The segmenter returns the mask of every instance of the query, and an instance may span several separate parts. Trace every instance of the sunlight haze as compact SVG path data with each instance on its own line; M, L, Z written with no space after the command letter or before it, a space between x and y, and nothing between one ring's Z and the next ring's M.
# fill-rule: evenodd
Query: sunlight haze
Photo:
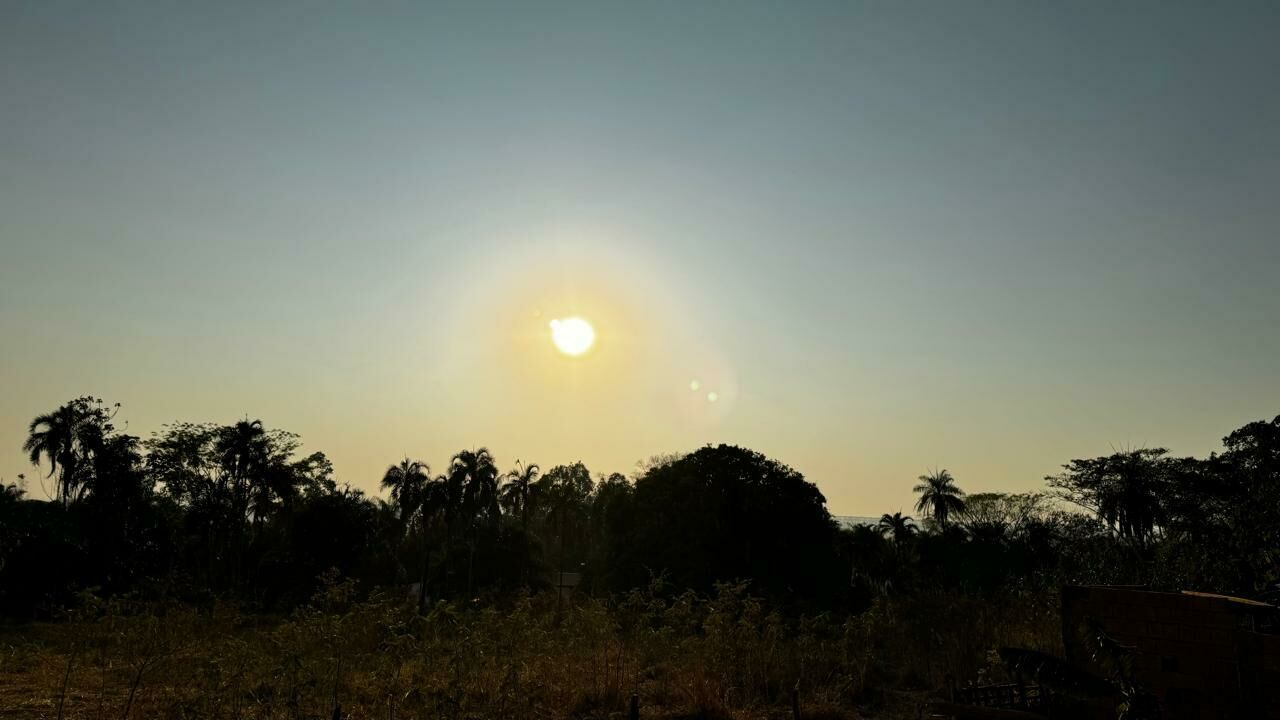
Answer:
M384 3L360 8L333 3L213 3L194 13L162 3L11 3L0 12L0 480L26 474L31 495L44 497L21 448L30 419L84 393L123 404L117 421L142 438L177 420L229 422L248 417L301 435L304 449L328 454L341 481L375 494L385 468L407 456L441 469L458 449L488 447L502 466L583 462L595 473L632 473L645 458L724 442L748 447L790 465L821 487L833 515L910 511L917 475L946 467L962 488L1028 492L1069 459L1146 446L1205 456L1226 430L1274 415L1280 402L1280 201L1280 47L1276 5L1005 3Z

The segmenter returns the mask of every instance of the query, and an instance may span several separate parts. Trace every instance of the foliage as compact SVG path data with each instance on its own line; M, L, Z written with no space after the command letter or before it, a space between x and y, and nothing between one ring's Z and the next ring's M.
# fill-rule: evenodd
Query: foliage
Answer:
M923 527L901 512L883 514L875 526L837 527L818 488L790 467L745 448L723 445L652 458L632 481L620 474L593 475L581 461L542 470L531 462L504 473L488 448L459 451L436 476L425 462L405 458L382 474L383 500L338 482L324 453L303 451L300 437L247 418L227 425L177 422L145 441L116 429L118 407L83 396L33 420L24 450L52 489L50 501L34 499L20 485L0 485L0 616L20 621L60 619L51 638L16 638L3 669L38 676L44 693L81 716L276 717L329 716L337 704L365 717L599 716L618 711L635 691L648 705L708 716L764 712L785 702L798 677L807 696L832 705L893 703L889 689L911 692L939 688L946 677L994 673L994 648L1018 645L1041 653L1005 655L1010 668L1065 686L1043 654L1058 652L1056 590L1066 584L1140 584L1159 589L1207 589L1270 600L1280 594L1280 418L1250 423L1224 437L1222 451L1205 458L1178 458L1157 447L1071 461L1047 481L1050 493L964 493L946 469L922 475L916 488ZM1096 659L1124 712L1140 718L1151 703L1126 669L1124 649L1095 632ZM576 597L547 593L555 572L581 573Z
M1141 544L1148 542L1153 534L1168 522L1162 498L1170 485L1171 460L1165 457L1167 450L1156 448L1127 451L1093 459L1077 459L1064 466L1065 473L1047 478L1049 485L1060 490L1063 497L1092 512L1115 529L1122 538Z
M753 590L766 596L820 604L834 600L843 580L835 550L835 529L820 491L794 470L752 451L726 445L701 449L668 464L653 467L637 480L630 495L619 499L615 509L620 521L611 525L608 538L609 586L617 591L643 584L653 572L664 572L674 585L706 591L717 581L751 580Z
M945 468L919 477L919 483L913 490L920 495L916 506L916 510L933 520L945 531L948 521L952 516L961 514L965 511L964 493L955 483L954 479Z

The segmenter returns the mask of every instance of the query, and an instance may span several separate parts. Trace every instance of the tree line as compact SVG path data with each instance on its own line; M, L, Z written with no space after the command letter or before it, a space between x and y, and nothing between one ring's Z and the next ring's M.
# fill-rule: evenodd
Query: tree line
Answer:
M562 572L579 573L581 591L604 596L648 585L658 577L670 588L710 593L718 583L748 580L751 592L797 611L859 612L886 594L920 594L943 588L974 595L1005 595L1071 583L1104 582L1214 590L1261 598L1272 596L1280 576L1280 420L1250 422L1225 437L1222 450L1205 458L1175 457L1156 447L1069 461L1038 493L965 493L947 469L927 473L916 484L918 520L901 512L886 513L875 526L843 527L831 517L821 491L792 468L748 449L723 445L653 459L631 476L594 474L580 462L546 469L518 460L504 470L488 448L460 450L436 471L419 458L404 458L388 466L380 481L387 497L372 497L335 479L332 465L321 452L304 453L299 436L247 419L228 424L175 423L142 440L115 427L119 406L82 396L32 420L23 449L52 499L30 499L20 485L0 485L0 614L18 618L48 616L86 588L204 603L226 598L265 610L285 610L312 596L320 577L336 572L368 588L412 587L421 611L436 598L473 602L550 588Z

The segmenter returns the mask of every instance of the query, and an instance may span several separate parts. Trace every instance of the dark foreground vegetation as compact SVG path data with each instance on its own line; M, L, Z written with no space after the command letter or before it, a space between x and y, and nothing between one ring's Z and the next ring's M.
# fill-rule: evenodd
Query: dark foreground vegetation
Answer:
M291 718L343 716L398 718L609 717L637 697L647 717L763 717L788 715L796 688L809 717L914 716L916 703L954 679L1003 679L999 648L1061 652L1058 589L1067 584L1140 584L1155 588L1209 590L1268 600L1280 576L1280 419L1250 423L1226 436L1222 452L1203 459L1170 457L1163 449L1130 450L1068 463L1041 494L964 493L944 469L919 478L919 520L887 513L876 526L844 528L833 521L817 488L792 469L743 448L720 446L652 460L632 477L593 475L580 463L546 470L518 462L504 473L486 448L458 452L438 474L411 458L390 466L381 482L389 499L372 498L336 481L323 453L303 454L298 437L246 420L227 426L181 423L143 440L116 430L116 409L83 397L33 421L26 449L52 499L33 500L14 484L0 495L0 717L131 718Z

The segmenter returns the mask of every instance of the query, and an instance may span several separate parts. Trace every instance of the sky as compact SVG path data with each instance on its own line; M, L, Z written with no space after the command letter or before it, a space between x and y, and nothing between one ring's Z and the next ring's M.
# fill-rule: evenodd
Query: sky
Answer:
M247 417L301 434L305 449L327 452L340 480L372 492L386 466L408 455L442 469L454 451L487 445L501 464L585 462L594 472L634 472L638 460L724 441L753 448L790 465L818 484L836 515L909 510L916 476L947 467L966 491L1033 491L1064 462L1127 447L1167 447L1176 454L1208 454L1232 428L1280 413L1280 6L1274 3L822 2L271 3L21 2L0 3L0 478L37 477L19 449L31 418L83 393L122 403L118 422L143 438L176 420L230 422ZM547 323L574 314L596 326L596 347L576 359L555 352Z

